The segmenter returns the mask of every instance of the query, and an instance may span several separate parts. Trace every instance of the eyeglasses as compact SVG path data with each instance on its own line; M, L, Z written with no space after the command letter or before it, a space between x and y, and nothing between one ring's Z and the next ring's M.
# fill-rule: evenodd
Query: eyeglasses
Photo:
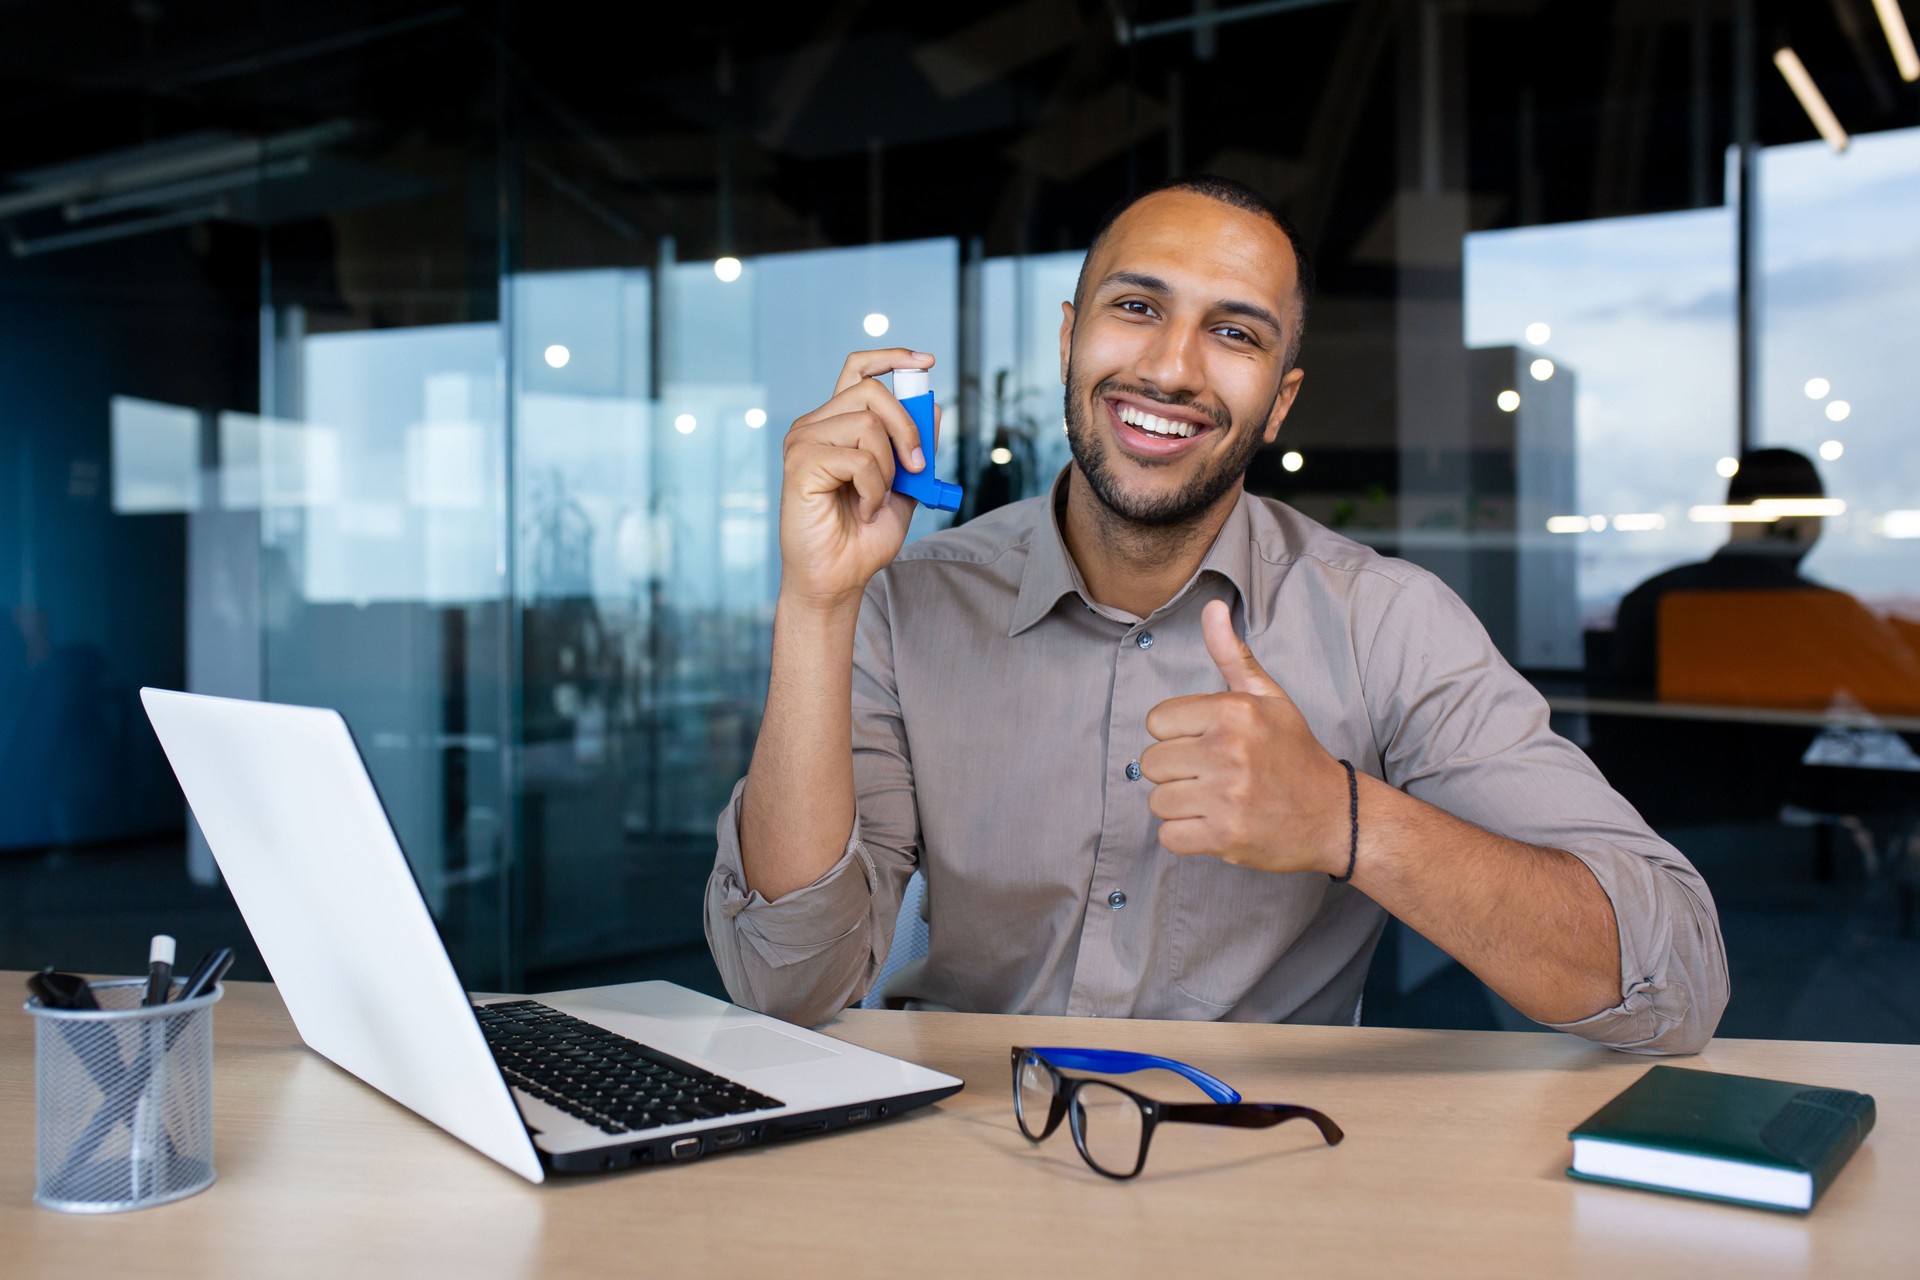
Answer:
M1015 1114L1024 1136L1037 1143L1051 1136L1066 1118L1077 1149L1090 1168L1112 1179L1129 1179L1141 1172L1155 1127L1162 1122L1206 1124L1266 1129L1296 1117L1311 1120L1329 1146L1340 1144L1345 1134L1331 1118L1311 1108L1286 1104L1242 1102L1240 1095L1227 1084L1187 1064L1155 1055L1094 1049L1013 1047L1012 1059ZM1106 1081L1061 1074L1060 1067L1114 1074L1157 1068L1173 1071L1196 1084L1213 1101L1186 1104L1157 1101Z

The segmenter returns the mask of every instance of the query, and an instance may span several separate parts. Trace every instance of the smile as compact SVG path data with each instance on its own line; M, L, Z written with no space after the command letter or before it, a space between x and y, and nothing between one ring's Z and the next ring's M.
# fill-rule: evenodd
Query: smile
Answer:
M1136 398L1104 398L1104 406L1111 419L1111 430L1121 449L1137 461L1153 465L1179 457L1204 447L1204 438L1213 435L1217 424L1192 410L1158 412Z
M1142 410L1132 405L1120 405L1117 410L1118 416L1122 422L1153 434L1184 438L1193 436L1200 428L1190 422L1162 417Z

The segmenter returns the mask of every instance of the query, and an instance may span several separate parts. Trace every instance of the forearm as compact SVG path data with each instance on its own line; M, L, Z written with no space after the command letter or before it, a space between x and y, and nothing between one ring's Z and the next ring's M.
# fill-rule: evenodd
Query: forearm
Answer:
M771 901L812 883L831 869L845 851L855 817L851 712L852 659L859 600L832 606L801 605L783 594L776 608L767 708L748 774L740 819L741 861L748 886Z
M1416 799L1383 782L1360 775L1360 839L1352 883L1381 906L1461 962L1522 1013L1540 1022L1573 1023L1621 1002L1620 937L1611 902L1588 866L1571 854L1503 838Z

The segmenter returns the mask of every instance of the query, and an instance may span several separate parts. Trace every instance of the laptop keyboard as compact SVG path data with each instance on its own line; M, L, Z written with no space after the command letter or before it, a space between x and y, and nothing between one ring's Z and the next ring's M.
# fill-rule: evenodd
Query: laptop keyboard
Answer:
M634 1041L530 999L475 1007L475 1013L501 1071L510 1084L609 1133L618 1134L781 1107L784 1103L681 1061Z

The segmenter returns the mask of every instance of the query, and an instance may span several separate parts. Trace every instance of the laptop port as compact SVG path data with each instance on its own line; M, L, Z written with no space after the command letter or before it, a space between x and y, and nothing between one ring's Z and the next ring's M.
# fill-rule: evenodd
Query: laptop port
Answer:
M828 1129L829 1121L825 1118L816 1118L786 1124L781 1127L781 1135L787 1137L820 1132Z
M701 1140L697 1137L686 1137L673 1142L670 1149L670 1155L673 1160L680 1160L694 1158L700 1154L701 1148Z
M852 1123L865 1121L871 1118L871 1108L863 1106L849 1110L846 1116L846 1121Z
M743 1131L736 1129L722 1131L714 1135L713 1144L716 1150L727 1149L741 1144L744 1138Z

